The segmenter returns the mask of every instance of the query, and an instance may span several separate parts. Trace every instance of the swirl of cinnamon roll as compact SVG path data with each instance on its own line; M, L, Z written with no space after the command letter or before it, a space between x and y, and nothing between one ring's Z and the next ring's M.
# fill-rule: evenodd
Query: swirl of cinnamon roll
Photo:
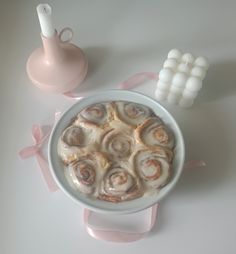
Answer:
M167 184L168 181L170 177L170 163L165 159L158 156L158 154L150 150L141 150L139 151L138 151L134 159L134 165L137 172L146 185L150 186L156 189L160 188Z
M84 142L84 134L81 128L73 126L69 126L63 133L58 142L58 154L64 163L67 164L71 163L73 161L77 160L78 157L80 152L80 147L82 147Z
M134 141L132 137L129 132L124 131L126 130L120 130L112 129L108 131L102 136L101 143L101 145L104 152L106 152L116 159L124 159L130 156L134 142Z
M157 145L166 147L171 148L173 148L174 144L174 138L173 134L162 122L158 117L153 117L148 119L141 125L135 130L135 135L138 141L147 145L151 146L155 146Z
M58 142L58 153L62 160L65 164L68 164L78 159L79 156L92 148L93 150L96 149L96 141L98 138L101 132L97 129L95 130L86 125L86 123L82 123L78 126L74 125L67 127L60 138Z
M68 170L68 174L73 185L79 190L83 193L90 194L94 192L95 185L94 187L94 185L96 181L96 171L94 166L92 162L88 160L82 159L80 160L75 162L69 165Z
M111 202L119 202L127 200L131 200L139 197L144 194L143 193L140 184L136 178L132 175L125 169L121 167L117 166L110 169L104 177L103 182L102 180L100 194L98 197L99 199Z
M111 120L113 116L112 109L112 107L110 103L100 103L98 104L94 104L87 107L82 110L77 116L79 121L85 121L89 122L98 126L102 126Z
M83 193L90 194L94 192L97 186L96 185L97 181L102 178L105 173L107 169L110 165L106 158L102 153L96 152L94 153L88 154L79 158L78 160L68 165L68 167L66 170L67 177L72 185Z
M140 124L146 119L152 115L153 113L149 108L143 105L131 102L127 102L121 101L115 103L117 112L117 117L121 120L128 124L135 126L139 125Z
M63 132L62 136L62 140L69 146L79 146L79 147L83 146L84 142L84 134L82 129L81 128L81 127L74 126L70 126Z

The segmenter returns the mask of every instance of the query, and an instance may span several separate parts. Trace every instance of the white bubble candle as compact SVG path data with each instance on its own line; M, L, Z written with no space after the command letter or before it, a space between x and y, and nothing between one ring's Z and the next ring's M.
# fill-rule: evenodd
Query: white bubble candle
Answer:
M167 58L163 65L163 69L160 71L155 94L156 95L156 99L160 101L165 100L172 104L177 104L182 107L186 108L192 106L194 100L197 96L202 87L202 82L206 75L209 65L208 60L204 57L199 57L195 58L192 54L188 53L183 54L177 49L172 49L168 54Z

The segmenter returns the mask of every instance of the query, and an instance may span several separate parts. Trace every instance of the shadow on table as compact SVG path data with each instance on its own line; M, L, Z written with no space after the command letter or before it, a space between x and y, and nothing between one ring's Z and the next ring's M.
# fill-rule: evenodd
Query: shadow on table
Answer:
M203 83L203 88L200 92L199 97L196 101L196 104L199 104L224 98L234 94L235 96L236 92L236 62L220 62L216 63L213 63L210 67L206 76Z

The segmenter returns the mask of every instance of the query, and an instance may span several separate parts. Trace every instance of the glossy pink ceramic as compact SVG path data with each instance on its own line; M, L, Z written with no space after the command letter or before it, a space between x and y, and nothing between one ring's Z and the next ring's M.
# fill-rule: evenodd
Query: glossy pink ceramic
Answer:
M72 90L82 83L87 73L88 63L86 58L82 50L78 47L68 42L72 39L72 30L68 28L63 29L59 35L58 35L56 31L54 36L50 38L47 38L41 35L43 44L43 47L39 48L32 52L32 53L28 59L26 67L28 76L34 85L43 90L48 92L59 93L64 93ZM63 33L69 31L71 35L68 41L63 41L61 37Z

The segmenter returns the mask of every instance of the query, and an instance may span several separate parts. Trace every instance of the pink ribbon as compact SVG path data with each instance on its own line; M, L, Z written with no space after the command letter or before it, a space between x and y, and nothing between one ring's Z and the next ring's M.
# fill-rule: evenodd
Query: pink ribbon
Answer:
M65 95L66 97L74 99L79 100L83 98L83 96L79 96L75 93L73 91L69 91L69 92L64 93L64 97Z
M89 221L90 216L92 215L96 217L96 213L90 210L86 209L84 209L84 223L87 231L90 236L94 238L99 240L103 240L113 242L120 242L118 243L127 242L131 242L139 240L145 237L152 229L156 222L158 213L158 209L159 205L155 203L155 205L147 209L151 209L151 215L148 219L147 223L148 223L146 230L142 232L128 232L115 230L107 229L99 229L93 226ZM205 162L201 160L192 160L194 161L189 161L184 164L184 169L192 169L198 167L202 167L207 166Z
M51 174L49 167L48 162L44 157L42 154L41 150L42 146L47 140L50 134L51 130L50 130L45 134L43 136L43 131L39 125L34 124L32 127L32 135L34 143L34 145L26 147L19 151L19 156L23 159L30 158L28 157L35 156L37 160L41 170L41 172L49 190L53 192L59 189L55 182Z
M143 83L146 79L151 80L157 80L158 78L158 74L154 72L142 72L135 74L130 77L126 80L118 85L118 88L123 89L130 89L134 88Z
M184 165L184 169L190 169L202 167L206 166L206 163L202 160L190 160L192 161L187 161Z
M156 222L157 217L158 205L159 204L155 204L155 205L147 209L151 209L151 215L152 216L148 217L148 222L147 229L141 232L132 232L118 231L106 229L98 229L89 224L89 217L90 217L92 213L95 215L97 214L93 212L87 209L84 209L84 223L86 227L86 229L89 235L97 239L102 240L114 242L130 242L139 240L147 235L147 233L151 231Z
M147 80L156 80L156 82L158 78L158 74L154 72L141 72L133 75L127 79L123 82L119 84L118 83L118 88L123 89L132 89L140 85ZM79 100L83 98L83 96L81 96L72 91L68 92L63 94L66 96L66 97L74 99Z

